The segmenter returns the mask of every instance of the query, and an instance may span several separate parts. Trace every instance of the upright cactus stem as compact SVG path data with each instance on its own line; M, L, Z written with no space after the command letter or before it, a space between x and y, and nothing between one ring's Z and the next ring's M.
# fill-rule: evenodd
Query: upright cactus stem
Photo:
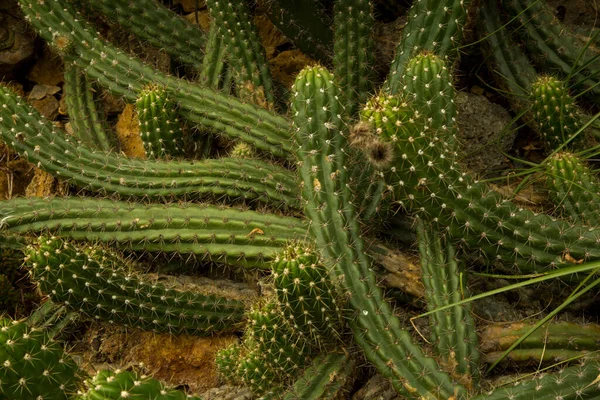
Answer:
M532 113L534 119L538 126L538 130L541 134L548 148L555 149L569 141L569 145L573 146L574 142L571 140L580 127L576 107L565 86L565 82L557 79L551 76L541 76L531 86ZM578 136L580 139L583 135Z
M175 106L165 89L155 85L150 85L141 91L136 102L136 106L140 129L140 135L142 139L147 157L152 158L176 157L183 155L184 150L183 146L183 131L180 124Z
M297 139L299 146L300 170L303 182L303 196L306 203L305 212L311 220L311 231L335 282L339 281L348 299L348 304L352 311L350 323L356 343L362 348L367 359L373 363L384 376L390 378L396 390L408 397L418 397L426 399L445 398L466 393L464 388L454 384L449 376L439 371L439 367L433 359L425 357L396 319L378 287L365 252L352 200L351 188L348 184L347 161L347 136L341 124L341 105L339 101L339 92L330 73L323 67L309 67L300 72L293 87L292 102Z

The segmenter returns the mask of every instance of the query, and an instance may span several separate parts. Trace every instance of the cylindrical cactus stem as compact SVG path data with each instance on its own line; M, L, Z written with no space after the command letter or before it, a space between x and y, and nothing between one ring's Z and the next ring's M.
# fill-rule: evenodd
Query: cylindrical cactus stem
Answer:
M213 25L217 27L223 40L227 44L228 62L236 70L236 83L238 93L244 93L246 98L256 104L268 109L273 108L274 104L273 86L264 49L261 43L256 26L252 20L252 14L244 0L225 1L221 0L208 0L207 5L209 9Z
M550 192L550 198L558 209L560 214L573 220L591 226L600 226L600 182L591 170L574 154L566 152L560 152L551 157L545 165L546 185Z
M363 120L371 123L376 136L375 141L380 140L383 148L389 148L392 155L386 168L381 168L386 179L386 184L394 191L394 200L408 210L418 214L425 220L439 223L442 230L466 249L483 257L485 262L503 262L516 267L525 272L547 270L579 260L600 258L600 250L597 245L600 235L600 230L556 220L545 214L537 214L519 207L465 173L455 160L454 140L444 130L428 128L404 98L379 96L369 102L363 114Z
M517 347L507 354L505 359L511 365L539 365L569 360L581 356L593 357L597 358L598 344L597 338L600 333L600 326L596 324L582 324L570 322L553 322L541 326L534 332L522 341ZM481 340L480 348L483 355L482 360L487 363L495 363L500 361L500 357L519 339L531 329L534 323L508 323L487 325L480 334Z
M125 97L129 101L134 102L140 90L147 84L155 83L165 87L173 100L179 104L181 116L192 122L196 123L218 132L222 132L234 138L239 138L278 157L285 158L293 158L293 149L289 129L289 123L286 118L272 113L265 109L195 84L156 71L138 60L119 51L105 41L77 14L72 4L65 0L58 0L42 2L35 0L21 0L20 5L27 19L36 29L44 39L50 43L69 43L73 50L65 56L65 63L72 63L83 69L88 76L94 79L114 93Z
M71 399L77 391L80 379L80 372L74 361L66 354L61 346L43 328L30 326L24 321L18 322L0 318L0 397L4 399L19 400L44 399L63 400Z
M334 286L329 280L328 271L319 258L315 250L297 245L291 245L284 250L272 264L272 274L279 307L289 324L304 334L307 339L318 347L322 347L329 343L335 343L340 337L344 326L342 305L339 299Z
M206 40L206 36L200 28L161 4L152 0L137 0L133 2L128 0L100 0L92 2L86 2L85 6L95 9L113 21L118 22L123 28L132 32L140 39L161 50L198 70L202 70L203 54Z
M342 112L338 89L333 83L333 78L324 67L309 67L300 72L293 87L292 104L297 140L299 144L300 170L303 182L303 196L306 202L305 212L311 220L311 231L316 240L317 246L322 251L325 265L330 268L330 273L335 283L339 280L354 314L349 323L354 333L354 339L361 347L367 359L373 363L384 376L391 379L395 389L409 397L420 397L425 399L444 398L464 394L464 388L455 384L449 376L439 371L439 366L433 359L425 357L419 347L414 344L408 332L401 329L400 325L379 289L369 261L364 251L364 245L352 200L347 168L347 138L341 120Z
M372 34L373 23L372 6L370 0L336 0L334 4L334 24L335 30L334 39L334 56L333 60L336 83L341 90L342 100L347 115L352 116L356 115L360 107L367 99L372 89L373 61L374 48Z
M183 145L183 131L180 124L175 106L165 89L157 85L150 85L141 91L136 102L137 115L139 122L140 132L147 158L154 158L177 157L183 155L184 151Z
M331 399L344 398L343 396L348 389L347 385L352 378L352 374L355 363L346 353L340 352L334 352L326 355L324 354L315 358L299 379L297 379L292 388L287 391L283 396L283 400L306 400Z
M243 302L214 295L205 295L188 291L178 291L144 279L125 270L126 262L116 255L97 247L80 247L69 244L55 237L40 237L35 245L29 247L26 262L34 281L37 281L42 292L48 295L54 302L63 304L71 310L78 311L90 318L107 322L156 332L183 333L202 335L239 328L245 310Z
M402 90L402 77L405 73L406 63L417 54L425 51L429 51L446 60L450 67L459 57L459 47L461 43L465 26L467 22L472 0L416 0L408 12L408 21L402 32L402 38L396 49L396 55L390 69L386 85L386 92L390 94L399 94Z
M450 370L451 375L459 377L460 382L471 388L478 379L479 357L478 342L475 323L470 313L471 307L467 304L454 307L432 314L430 324L432 328L431 338L438 356L445 367ZM444 239L437 230L431 228L421 220L417 220L417 228L423 283L425 287L425 295L428 310L433 310L460 301L462 297L459 266L455 258L455 250L452 244L445 243Z
M581 365L568 367L564 367L557 372L542 373L530 380L523 380L504 388L499 388L493 391L482 394L471 398L474 400L528 400L532 399L541 400L554 400L559 399L563 400L590 399L598 398L600 395L600 388L597 381L600 373L600 363L596 361L584 360Z
M113 371L109 370L101 370L91 379L86 384L89 388L77 398L80 400L110 400L133 399L186 400L202 400L198 397L194 396L188 396L184 391L172 389L155 379L151 377L127 371L122 371L117 369Z
M243 349L241 345L237 343L233 343L227 347L219 350L215 356L215 363L218 373L228 382L234 384L240 383L241 379L239 375L239 369L241 361L242 361Z
M579 118L577 114L576 106L566 87L565 82L550 76L541 76L531 85L532 116L538 127L537 131L541 134L548 148L555 149L564 144L573 137L580 127ZM571 146L575 143L571 140L569 144ZM583 135L578 136L580 139Z
M228 158L202 160L197 162L181 161L163 162L159 161L130 159L109 153L94 151L86 145L74 143L22 99L0 85L0 137L22 155L50 173L69 180L84 188L125 198L200 198L205 195L239 197L267 202L277 206L288 202L292 207L300 208L296 177L289 170L258 160L239 160Z
M209 33L203 61L203 67L199 77L199 82L205 86L214 90L222 90L226 93L230 92L231 81L225 79L227 75L227 69L231 67L226 64L227 52L227 45L223 37L217 24L212 23L209 29Z
M65 80L63 89L66 95L66 102L71 125L75 137L94 149L109 151L115 148L117 140L114 134L107 129L100 115L93 95L95 91L93 89L92 84L79 67L67 65L65 70L64 79Z
M250 267L265 268L291 240L301 240L306 235L306 225L302 220L277 215L195 204L172 204L166 205L129 203L106 200L77 198L29 199L19 198L8 201L0 202L0 227L9 233L46 232L56 233L67 238L117 244L122 248L129 250L191 254L207 261Z

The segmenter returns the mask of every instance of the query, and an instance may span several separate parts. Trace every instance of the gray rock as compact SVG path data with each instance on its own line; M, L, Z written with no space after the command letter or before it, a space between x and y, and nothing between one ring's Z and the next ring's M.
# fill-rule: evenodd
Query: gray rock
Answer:
M461 142L462 155L461 159L468 168L479 174L483 174L503 168L507 163L502 152L507 152L512 148L516 133L510 125L512 119L509 113L502 107L489 101L485 96L462 92L458 92L455 100L458 112L457 122L459 127L459 138Z

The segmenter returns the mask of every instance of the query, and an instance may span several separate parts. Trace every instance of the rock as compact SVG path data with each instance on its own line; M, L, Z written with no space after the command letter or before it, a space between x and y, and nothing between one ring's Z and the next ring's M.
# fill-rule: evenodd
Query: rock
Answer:
M33 58L35 49L34 42L36 36L25 21L18 17L21 15L16 1L9 1L0 7L0 78L17 74L24 64Z
M30 103L35 109L48 119L53 120L59 115L59 101L53 96L47 96L39 100L31 100Z
M459 138L462 144L461 149L463 160L468 168L479 174L483 174L503 168L507 163L502 152L508 152L512 147L517 133L510 126L512 119L509 113L501 106L490 102L485 96L464 92L458 92L455 100L458 113L457 121L459 128Z
M51 96L59 92L61 88L57 86L52 86L42 84L38 85L35 85L32 89L28 96L29 100L40 100L47 96Z
M45 47L40 58L36 62L27 76L28 79L34 83L52 86L56 86L63 82L64 67L61 59L47 47Z
M185 20L186 19L192 24L196 25L197 22L199 26L205 33L208 33L210 28L210 21L211 23L209 11L205 9L197 12L193 12L185 16Z
M393 388L389 380L378 374L370 379L365 385L365 386L352 396L352 400L400 400L404 397L400 397Z
M196 11L197 10L201 10L206 8L206 1L204 0L176 0L172 3L175 5L180 5L185 13L192 13Z
M116 127L116 132L122 152L129 157L146 159L145 152L139 131L139 122L136 115L135 106L131 104L127 104L122 112L119 116Z
M49 173L35 167L33 167L34 173L32 178L25 191L25 195L28 197L39 197L62 196L66 195L68 191L68 184L57 179Z
M198 395L205 400L250 400L255 398L249 388L235 386L229 385L224 385L217 388L213 388Z

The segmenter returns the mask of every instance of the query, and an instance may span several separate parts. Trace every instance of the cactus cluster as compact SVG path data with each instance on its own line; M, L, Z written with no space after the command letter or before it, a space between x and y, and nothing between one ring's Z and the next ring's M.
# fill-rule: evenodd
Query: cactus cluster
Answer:
M597 45L559 23L541 1L414 0L384 83L375 76L374 3L367 0L261 2L206 0L211 23L207 34L157 1L100 0L89 3L69 0L18 0L26 20L61 58L65 66L64 87L73 134L72 138L5 86L0 85L0 139L34 165L69 183L70 197L34 199L18 198L0 202L0 246L26 253L24 267L50 302L95 321L157 332L203 335L234 331L243 334L241 341L218 352L215 363L225 381L246 386L263 399L346 399L362 364L372 365L404 399L540 399L597 398L598 362L590 359L490 392L482 366L499 360L479 345L471 306L459 303L469 296L464 260L506 273L545 273L600 259L600 218L597 199L600 193L593 166L586 164L588 135L599 129L576 100L598 101ZM549 156L535 171L544 176L552 208L531 210L507 198L462 166L455 94L461 54L475 34L486 52L488 64L513 111L540 137ZM54 338L57 330L28 321L0 320L0 398L78 399L177 399L192 398L149 377L129 371L101 371L91 378L77 368ZM371 246L400 211L416 228L425 303L431 322L425 344L416 340L378 284ZM260 270L266 290L254 305L212 293L176 290L148 279L114 246L125 252L179 255L206 264ZM290 90L274 80L253 14L264 11L297 47L320 62L300 70ZM597 343L573 324L564 324L528 338L511 354L512 359L563 360L597 351ZM147 160L130 159L118 153L118 145L93 92L100 87L136 105ZM183 78L158 71L104 39L91 22L99 14L182 63ZM510 326L505 336L529 335L529 328ZM0 294L12 295L2 279L6 272L0 269ZM575 293L589 281L600 283L593 275L575 288ZM513 349L503 341L494 351Z

